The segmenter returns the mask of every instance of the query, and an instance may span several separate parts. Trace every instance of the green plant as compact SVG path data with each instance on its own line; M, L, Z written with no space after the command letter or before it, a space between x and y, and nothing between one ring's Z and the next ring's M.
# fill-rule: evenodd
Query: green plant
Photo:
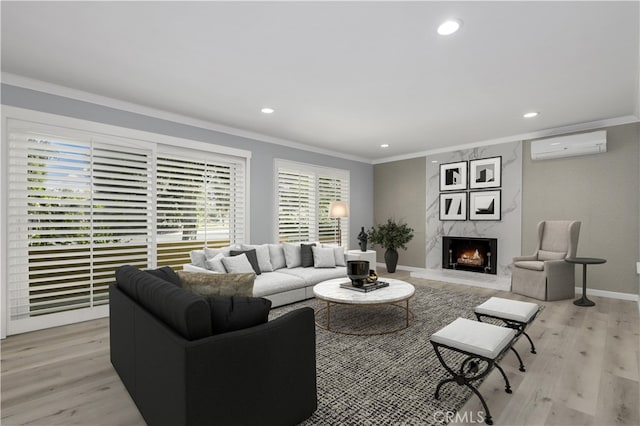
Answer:
M406 244L412 240L414 230L405 223L397 223L391 219L388 219L386 224L382 224L373 226L368 233L369 241L374 245L378 245L384 248L395 250L401 248L405 250L407 249Z

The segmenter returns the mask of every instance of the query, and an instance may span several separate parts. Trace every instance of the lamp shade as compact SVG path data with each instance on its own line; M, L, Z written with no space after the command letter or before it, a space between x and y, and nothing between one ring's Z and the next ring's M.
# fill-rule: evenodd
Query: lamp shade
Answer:
M349 217L349 213L348 204L344 201L335 201L330 203L329 210L329 218L338 218Z

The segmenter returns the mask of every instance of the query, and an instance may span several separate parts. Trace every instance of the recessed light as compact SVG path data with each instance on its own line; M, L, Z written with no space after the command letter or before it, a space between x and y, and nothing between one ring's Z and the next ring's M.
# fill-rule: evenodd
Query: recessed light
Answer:
M458 31L462 25L462 21L458 19L454 19L452 20L448 20L444 22L439 26L437 30L438 34L443 36L450 35Z
M539 113L537 112L528 112L523 115L524 118L532 118L538 116Z
M552 146L558 146L562 144L559 142L555 142L550 144Z
M438 161L436 160L432 160L431 163L438 163Z
M380 147L383 148L388 148L389 146L389 144L381 144Z
M272 108L266 107L261 109L261 112L265 114L272 114L275 110Z

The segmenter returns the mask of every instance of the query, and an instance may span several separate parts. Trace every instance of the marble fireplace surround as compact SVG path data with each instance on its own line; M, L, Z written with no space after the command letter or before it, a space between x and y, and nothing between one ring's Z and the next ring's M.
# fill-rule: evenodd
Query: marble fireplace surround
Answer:
M426 157L427 192L426 197L426 269L412 272L412 276L469 285L509 290L511 274L510 266L514 256L519 256L521 251L522 195L522 141L506 143L430 155ZM495 189L501 189L502 205L501 221L439 221L439 178L440 164L493 157L502 156L502 186ZM479 274L474 272L442 269L442 236L489 238L497 238L499 246L496 275Z

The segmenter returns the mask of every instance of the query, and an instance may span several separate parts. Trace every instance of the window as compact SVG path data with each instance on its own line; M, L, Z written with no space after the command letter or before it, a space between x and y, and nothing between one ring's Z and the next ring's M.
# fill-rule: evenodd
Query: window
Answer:
M327 168L282 160L276 160L277 179L276 194L278 214L277 223L277 241L282 242L313 241L319 241L323 243L336 243L338 239L338 220L341 220L342 242L348 242L349 229L348 218L337 219L329 218L329 206L332 201L349 201L349 172L345 170Z
M8 334L103 316L107 313L108 289L114 280L114 270L125 263L145 268L167 265L178 267L189 262L189 251L206 245L215 246L245 242L245 176L246 158L221 155L147 141L126 138L9 118L7 122L8 160L7 264L8 268ZM187 146L190 141L178 140Z

